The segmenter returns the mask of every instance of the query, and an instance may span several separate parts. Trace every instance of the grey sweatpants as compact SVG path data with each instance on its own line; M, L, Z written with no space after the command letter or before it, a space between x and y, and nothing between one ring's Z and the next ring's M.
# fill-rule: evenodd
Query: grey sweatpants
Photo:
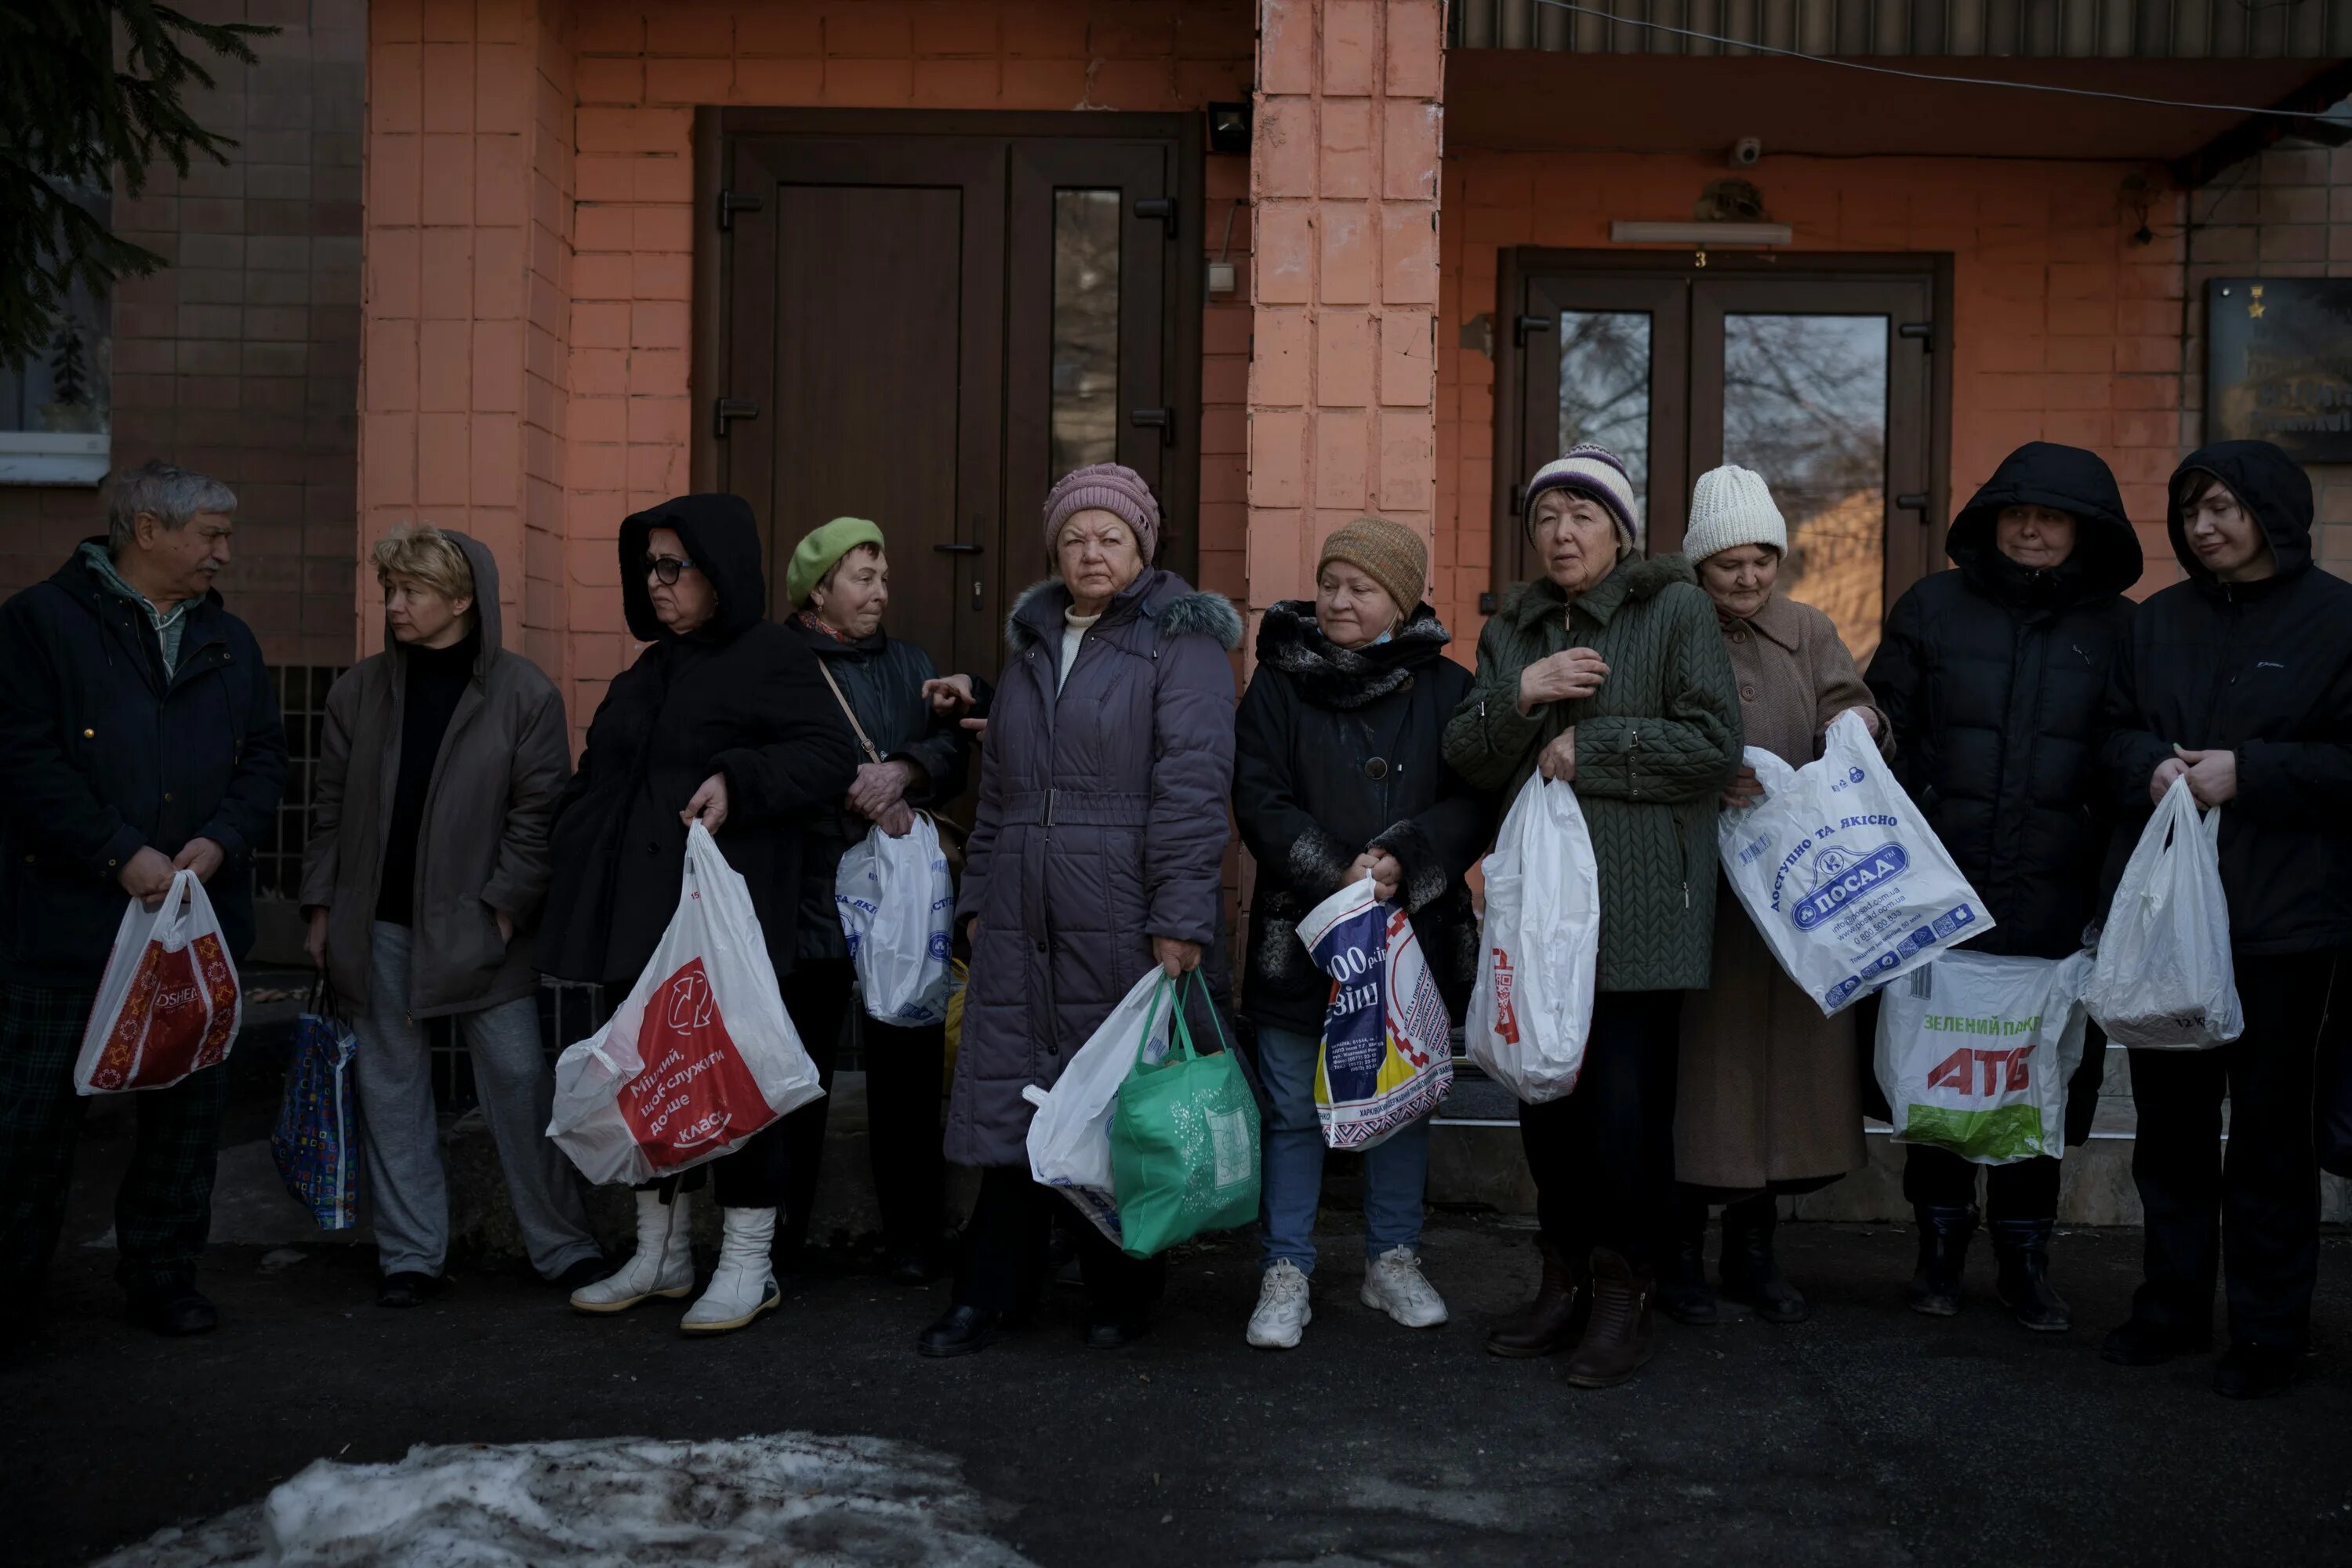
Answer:
M352 1021L359 1043L352 1061L366 1158L367 1190L383 1272L440 1275L444 1266L449 1230L446 1188L431 1084L427 1030L406 1013L413 933L407 926L375 922L368 1009ZM550 1119L554 1078L541 1048L535 1000L526 997L457 1016L460 1031L472 1054L476 1084L530 1262L542 1277L552 1279L574 1262L601 1255L589 1232L576 1173L544 1131Z

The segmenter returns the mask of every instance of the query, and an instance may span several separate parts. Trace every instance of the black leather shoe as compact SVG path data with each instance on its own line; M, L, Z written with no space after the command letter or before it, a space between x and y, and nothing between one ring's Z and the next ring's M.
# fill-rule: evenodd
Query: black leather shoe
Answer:
M1714 1325L1719 1321L1718 1300L1706 1279L1704 1247L1707 1220L1706 1205L1677 1198L1674 1204L1672 1245L1658 1265L1656 1306L1677 1322L1696 1326Z
M1772 1243L1777 1223L1777 1200L1768 1193L1728 1205L1724 1212L1724 1240L1720 1266L1724 1295L1735 1302L1748 1306L1758 1319L1775 1323L1800 1323L1809 1315L1809 1305L1801 1292L1780 1273Z
M1124 1348L1149 1332L1149 1320L1140 1316L1132 1318L1104 1318L1092 1321L1085 1331L1084 1342L1087 1348L1097 1350L1115 1350Z
M2101 1359L2115 1365L2134 1367L2161 1364L2185 1354L2201 1353L2210 1346L2210 1331L2190 1331L2158 1324L2135 1316L2110 1331L2102 1343Z
M2048 1244L2055 1222L2050 1219L1993 1220L1989 1226L1999 1265L1998 1295L2021 1326L2039 1331L2062 1332L2071 1328L2071 1310L2047 1279Z
M2295 1380L2302 1357L2298 1352L2284 1346L2254 1342L2233 1342L2217 1363L2212 1384L2217 1394L2232 1399L2265 1398L2284 1393Z
M131 1298L129 1312L132 1321L163 1337L183 1337L212 1331L218 1326L219 1318L215 1305L192 1287L185 1286Z
M582 1258L568 1266L547 1283L568 1294L584 1286L599 1282L610 1277L615 1270L615 1264L600 1255Z
M438 1293L444 1282L439 1278L415 1271L401 1271L383 1276L379 1283L377 1302L380 1307L397 1309L415 1308Z
M957 1305L920 1332L918 1342L919 1354L933 1358L950 1358L975 1353L985 1348L995 1338L1001 1321L1001 1313L967 1305Z
M1915 1205L1915 1222L1918 1235L1917 1269L1906 1291L1906 1302L1913 1310L1927 1315L1952 1316L1959 1311L1967 1251L1977 1225L1979 1211L1971 1205Z

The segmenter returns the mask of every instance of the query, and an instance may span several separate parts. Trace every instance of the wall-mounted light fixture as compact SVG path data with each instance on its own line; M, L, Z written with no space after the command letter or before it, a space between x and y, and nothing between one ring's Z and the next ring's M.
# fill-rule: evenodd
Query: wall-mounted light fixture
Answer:
M1701 248L1788 246L1793 240L1791 225L1764 222L1659 222L1616 220L1611 224L1612 243L1685 245Z
M1253 111L1250 101L1210 102L1206 107L1208 152L1220 154L1245 154L1250 151Z

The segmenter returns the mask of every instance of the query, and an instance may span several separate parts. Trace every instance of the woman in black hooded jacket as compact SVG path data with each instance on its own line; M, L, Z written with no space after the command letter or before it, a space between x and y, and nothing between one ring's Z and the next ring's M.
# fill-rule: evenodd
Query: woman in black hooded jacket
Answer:
M2192 453L2171 479L2167 527L2187 579L2155 595L2141 608L2110 692L2100 751L2116 804L2126 813L2110 863L2116 874L2157 799L2182 774L2200 806L2221 809L2218 853L2244 1028L2237 1040L2207 1051L2134 1049L2130 1057L2137 1126L2133 1174L2145 1208L2145 1278L2129 1319L2108 1336L2103 1354L2121 1365L2149 1364L2208 1348L2215 1275L2225 1270L2231 1347L2215 1372L2216 1392L2241 1398L2283 1390L2304 1358L2317 1268L2319 1206L2313 1081L2324 1036L2342 1024L2342 984L2352 970L2352 586L2312 561L2313 491L2305 473L2275 445L2231 440ZM2228 1154L2221 1154L2221 1101L2231 1101Z
M1866 679L1897 739L1894 769L1997 922L1970 951L2056 960L2077 952L2096 910L2109 813L2093 743L2101 700L2135 611L2122 592L2139 578L2144 558L2108 465L2087 449L2035 442L2011 452L1954 521L1946 549L1956 568L1921 579L1895 603ZM2000 1265L2000 1296L2026 1328L2055 1331L2070 1326L2069 1309L2046 1280L2047 1249L2059 1199L2060 1161L2042 1157L1986 1168L1987 1211ZM1947 1151L1918 1145L1906 1149L1904 1184L1919 1232L1919 1266L1907 1295L1913 1309L1935 1316L1958 1312L1966 1251L1977 1222L1977 1165ZM2104 1067L2104 1039L2094 1029L2068 1092L2067 1142L2085 1139Z
M601 984L608 1000L626 994L654 952L677 906L689 818L700 816L747 887L780 982L793 967L804 821L812 809L840 800L856 773L852 736L805 642L767 616L758 528L748 502L730 494L679 497L625 520L618 539L625 621L646 650L611 683L592 721L578 770L558 805L550 844L553 869L538 949L541 971L557 979ZM745 1325L781 1300L769 1262L778 1208L789 1188L791 1130L783 1118L721 1158L638 1194L638 1249L614 1277L573 1293L572 1306L585 1312L615 1312L653 1297L682 1298L694 1281L684 1195L709 1172L726 1222L721 1260L709 1289L684 1321L688 1332L719 1332Z

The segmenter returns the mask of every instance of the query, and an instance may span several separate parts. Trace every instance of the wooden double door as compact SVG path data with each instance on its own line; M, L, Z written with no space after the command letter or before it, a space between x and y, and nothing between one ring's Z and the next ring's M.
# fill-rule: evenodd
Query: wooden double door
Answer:
M773 614L783 616L782 564L802 534L838 514L873 518L889 539L892 635L922 643L942 669L993 674L1001 657L1002 618L1020 589L1048 574L1038 514L1045 493L1062 474L1087 463L1120 461L1150 481L1168 518L1162 561L1188 571L1197 552L1200 160L1187 120L1149 115L726 112L707 116L704 167L712 242L705 247L704 392L709 482L751 499L766 530Z

